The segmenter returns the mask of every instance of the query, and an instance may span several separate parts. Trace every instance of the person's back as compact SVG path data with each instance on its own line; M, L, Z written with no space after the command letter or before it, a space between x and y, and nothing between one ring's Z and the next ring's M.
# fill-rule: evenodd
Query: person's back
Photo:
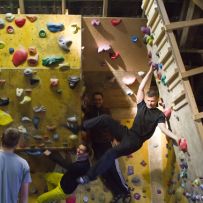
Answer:
M20 198L20 203L26 203L28 198L28 186L31 181L29 166L26 160L25 160L13 152L18 143L20 136L18 131L14 128L9 128L3 133L2 140L2 151L0 151L0 202L3 203L17 203L19 194L19 192L21 193Z
M29 175L29 167L26 161L19 156L13 153L9 152L0 152L0 178L1 182L0 187L0 194L1 192L0 198L0 202L11 203L15 203L18 198L18 194L20 190L22 182L28 181L30 176Z

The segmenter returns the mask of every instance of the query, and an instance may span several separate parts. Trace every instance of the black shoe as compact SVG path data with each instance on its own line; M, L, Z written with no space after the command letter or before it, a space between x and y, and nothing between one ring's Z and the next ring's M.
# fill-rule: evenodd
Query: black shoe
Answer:
M117 196L116 194L110 202L111 203L123 203L123 195L122 194L118 194Z
M79 177L77 180L77 183L84 185L84 184L88 184L90 181L89 177L87 176L81 176L83 177Z
M123 203L130 203L131 201L131 194L129 192L128 194L124 194L123 197Z

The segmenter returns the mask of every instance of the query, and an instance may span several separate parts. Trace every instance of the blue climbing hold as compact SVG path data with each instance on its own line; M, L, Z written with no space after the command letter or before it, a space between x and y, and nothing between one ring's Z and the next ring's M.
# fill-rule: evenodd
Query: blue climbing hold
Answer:
M47 27L49 31L54 32L58 32L64 30L64 25L61 23L47 23Z
M34 117L33 118L33 124L36 129L38 129L40 121L40 118L36 116Z
M24 151L29 155L35 156L39 156L43 154L42 150L36 149L31 149Z
M9 53L12 54L14 53L14 48L9 48Z
M136 43L138 39L138 37L134 35L130 37L132 38L131 39L132 43Z

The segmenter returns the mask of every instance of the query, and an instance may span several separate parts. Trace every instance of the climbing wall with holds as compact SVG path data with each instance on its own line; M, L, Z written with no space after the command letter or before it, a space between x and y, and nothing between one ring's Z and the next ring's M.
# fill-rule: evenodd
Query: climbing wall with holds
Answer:
M113 112L115 108L120 108L120 113L124 107L127 114L119 118L129 118L129 113L131 117L133 112L128 112L127 108L135 106L135 101L128 95L132 95L133 91L136 92L140 81L141 81L144 74L148 70L146 46L142 41L142 34L139 27L146 23L146 19L118 18L99 18L83 17L83 24L84 29L82 36L83 41L82 44L83 48L82 52L83 58L83 72L85 84L88 91L103 91L105 100Z
M20 144L20 148L25 149L31 149L30 153L35 153L36 149L43 148L56 149L73 147L78 139L78 125L81 116L80 103L80 97L82 88L81 77L81 56L81 16L53 15L19 15L7 14L5 15L0 15L0 42L1 46L0 53L0 99L1 113L6 115L0 119L1 131L10 123L19 129L23 134L23 138Z
M187 201L194 202L203 200L202 185L203 185L202 176L203 175L202 171L203 159L198 155L203 153L202 142L202 123L200 122L201 114L198 110L197 105L194 99L194 95L187 75L189 71L187 71L181 57L174 34L166 27L171 25L162 1L148 0L143 0L142 4L142 8L147 18L146 26L141 27L143 34L143 41L145 42L148 52L149 63L154 67L154 73L159 91L162 98L162 107L164 108L164 112L167 118L169 128L177 135L178 147L174 146L177 161L180 171L175 181L180 185L174 193L179 194L179 199L187 197ZM155 150L151 149L151 153ZM171 187L175 186L173 183ZM153 136L152 140L155 140Z
M1 55L0 62L0 68L11 68L18 67L22 68L29 67L39 67L37 68L48 67L44 64L43 66L43 59L46 59L48 57L55 56L62 60L55 64L63 63L67 63L69 66L78 68L81 64L81 58L80 60L81 50L81 16L53 15L13 15L13 19L9 22L6 17L7 16L1 14L0 17L1 26L0 31L0 45L1 43L0 50ZM33 61L38 58L36 64L29 63L29 61ZM35 48L34 52L29 52L29 48ZM17 61L16 57L19 56Z

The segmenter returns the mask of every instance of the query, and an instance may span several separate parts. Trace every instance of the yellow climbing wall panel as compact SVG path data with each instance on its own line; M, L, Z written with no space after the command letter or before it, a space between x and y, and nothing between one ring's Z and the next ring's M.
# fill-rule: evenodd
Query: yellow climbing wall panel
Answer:
M21 143L21 147L35 147L37 148L45 143L45 147L52 148L57 148L71 146L72 144L68 136L73 133L65 127L67 117L72 116L76 116L79 121L81 116L80 103L80 99L82 84L81 80L72 90L69 86L68 78L71 76L80 76L81 70L81 16L57 15L37 15L37 20L32 23L27 19L25 15L16 15L15 20L19 17L26 18L24 26L20 28L16 26L14 21L10 22L5 21L5 27L0 30L0 41L5 42L5 47L0 50L0 79L6 80L5 84L0 86L0 97L8 97L10 101L9 105L5 106L1 106L1 110L8 112L14 119L13 125L17 127L22 125L28 130L28 135ZM24 69L29 67L27 61L17 67L13 66L12 59L13 55L9 53L9 48L13 47L15 51L23 47L26 51L30 47L36 47L37 52L39 55L39 61L36 67L31 67L34 72L33 77L38 79L41 81L34 85L30 85L30 78L24 76ZM54 68L42 66L42 59L48 56L60 56L64 57L63 63L67 63L71 66L69 70L61 70L58 65ZM62 50L58 44L58 39L60 36L64 36L72 41L69 52ZM60 23L64 24L64 30L55 33L48 31L46 24L49 23ZM37 117L40 118L39 127L38 129L35 128L32 122L22 123L20 119L24 116L29 117L31 120ZM16 88L30 89L31 92L24 92L21 97L16 97ZM32 108L40 105L44 106L47 112L35 113ZM50 86L50 78L57 78L59 81L59 85L54 88ZM24 104L19 104L25 96L29 96L31 98L31 102ZM6 31L7 26L13 26L15 31L14 34L8 34ZM47 36L46 38L39 38L39 32L42 28L46 32ZM56 124L56 130L51 132L47 130L47 126L52 126ZM34 135L38 135L42 136L42 140L37 140L33 138ZM59 139L55 141L53 139L54 134L59 134ZM77 25L78 30L71 26L73 25ZM4 19L5 15L0 15L0 18ZM0 131L2 131L3 127L1 127Z
M3 69L0 77L6 79L6 83L0 92L0 97L9 97L10 103L8 106L0 108L8 113L13 117L15 126L23 125L28 131L31 136L28 136L28 139L25 139L27 147L31 145L39 145L48 139L52 139L53 134L56 133L61 137L58 141L56 141L52 144L46 144L47 147L57 147L62 146L62 142L65 143L69 142L70 143L67 139L69 135L73 133L64 127L67 117L70 116L76 115L79 120L80 116L80 100L81 84L78 84L74 89L70 89L67 78L71 75L79 75L79 70L70 70L65 73L58 70L48 70L42 69L37 71L36 75L40 80L39 84L34 86L30 84L25 77L22 69L12 70L7 70ZM40 118L39 129L35 129L32 122L24 123L21 122L21 117L26 116L32 119L36 116ZM62 93L58 94L55 89L50 87L50 78L59 78L59 87L62 91ZM16 87L25 89L29 88L33 91L30 93L26 93L19 97L16 96ZM46 112L37 113L33 112L33 107L37 106L40 105L46 107ZM46 140L42 141L36 141L31 137L34 135L49 136ZM25 95L30 96L32 100L30 103L20 104L23 99ZM49 132L45 126L49 126L56 125L56 132Z
M5 43L5 47L2 49L0 49L0 68L11 68L15 67L12 62L12 56L9 52L9 48L14 48L14 50L18 50L19 48L23 48L27 50L32 46L36 47L37 51L39 55L39 62L37 67L42 67L42 59L45 57L54 55L61 56L65 58L64 62L69 63L71 67L81 67L81 29L77 29L78 33L74 33L75 29L71 25L76 25L81 28L81 16L79 15L37 15L37 20L33 23L28 20L25 15L16 15L14 19L21 17L26 19L24 26L20 28L15 24L15 19L13 22L9 22L5 21L5 27L2 29L0 29L0 41L3 41ZM59 46L57 42L60 36L66 37L72 41L72 45L70 47L70 52L63 51ZM51 22L52 23L60 23L64 24L64 30L54 33L49 31L46 25ZM6 27L11 25L14 29L14 34L7 34ZM46 38L40 38L39 33L42 28L46 32L47 36ZM18 67L28 67L27 61ZM1 19L5 19L5 15L0 14Z

